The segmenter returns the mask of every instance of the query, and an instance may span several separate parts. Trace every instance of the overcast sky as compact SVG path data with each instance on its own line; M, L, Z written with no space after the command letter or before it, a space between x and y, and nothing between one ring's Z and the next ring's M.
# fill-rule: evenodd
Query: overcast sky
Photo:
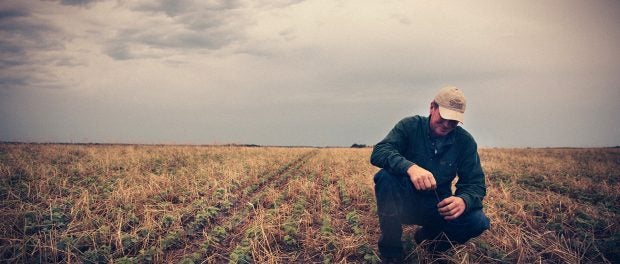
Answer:
M272 145L348 146L354 143L374 145L402 118L415 114L428 115L430 103L439 87L456 86L464 91L468 101L463 127L473 134L480 147L620 146L620 0L559 1L455 1L433 0L411 1L243 1L183 1L169 0L105 1L83 0L45 1L1 0L0 5L0 141L215 144L236 143Z

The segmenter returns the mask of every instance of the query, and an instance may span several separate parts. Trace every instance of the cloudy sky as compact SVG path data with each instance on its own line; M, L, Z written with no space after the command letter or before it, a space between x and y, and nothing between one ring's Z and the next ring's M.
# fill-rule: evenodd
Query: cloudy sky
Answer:
M620 0L571 1L561 0L469 1L426 0L414 1L324 1L278 0L236 1L116 0L106 1L84 0L43 1L1 0L0 5L0 141L217 144L236 143L276 145L348 146L354 143L375 144L403 117L418 114L427 115L429 104L437 90L444 86L458 86L469 98L464 128L472 133L481 147L616 146L620 144Z

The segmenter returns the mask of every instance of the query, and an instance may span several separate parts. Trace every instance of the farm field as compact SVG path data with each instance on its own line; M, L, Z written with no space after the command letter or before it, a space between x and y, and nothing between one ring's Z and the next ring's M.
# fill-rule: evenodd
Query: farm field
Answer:
M0 144L0 263L23 263L379 263L376 241L379 233L372 178L379 169L369 164L370 148L297 148L218 146L82 145L38 144ZM481 236L433 257L411 242L415 226L406 226L404 237L408 262L414 263L620 263L620 148L595 149L480 149L481 160L487 177L487 196L483 204L493 226Z

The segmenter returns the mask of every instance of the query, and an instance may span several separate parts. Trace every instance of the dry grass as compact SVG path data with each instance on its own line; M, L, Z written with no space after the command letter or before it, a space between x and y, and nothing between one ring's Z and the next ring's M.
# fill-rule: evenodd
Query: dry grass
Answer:
M253 148L245 147L32 145L27 144L0 144L0 262L157 263L246 263L374 263L378 262L376 244L379 234L373 189L372 176L378 169L369 164L370 149ZM484 149L479 152L487 175L488 191L484 209L492 222L492 228L481 236L440 255L431 256L411 242L412 227L406 227L404 238L409 261L427 263L619 263L619 199L620 149Z

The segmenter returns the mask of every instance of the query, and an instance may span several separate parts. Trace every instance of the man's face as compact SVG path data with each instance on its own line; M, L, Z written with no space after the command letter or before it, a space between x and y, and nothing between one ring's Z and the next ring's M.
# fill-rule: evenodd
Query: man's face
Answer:
M453 120L448 120L442 118L439 111L439 107L431 103L430 114L430 129L434 136L439 137L443 137L447 135L457 127L459 121Z

